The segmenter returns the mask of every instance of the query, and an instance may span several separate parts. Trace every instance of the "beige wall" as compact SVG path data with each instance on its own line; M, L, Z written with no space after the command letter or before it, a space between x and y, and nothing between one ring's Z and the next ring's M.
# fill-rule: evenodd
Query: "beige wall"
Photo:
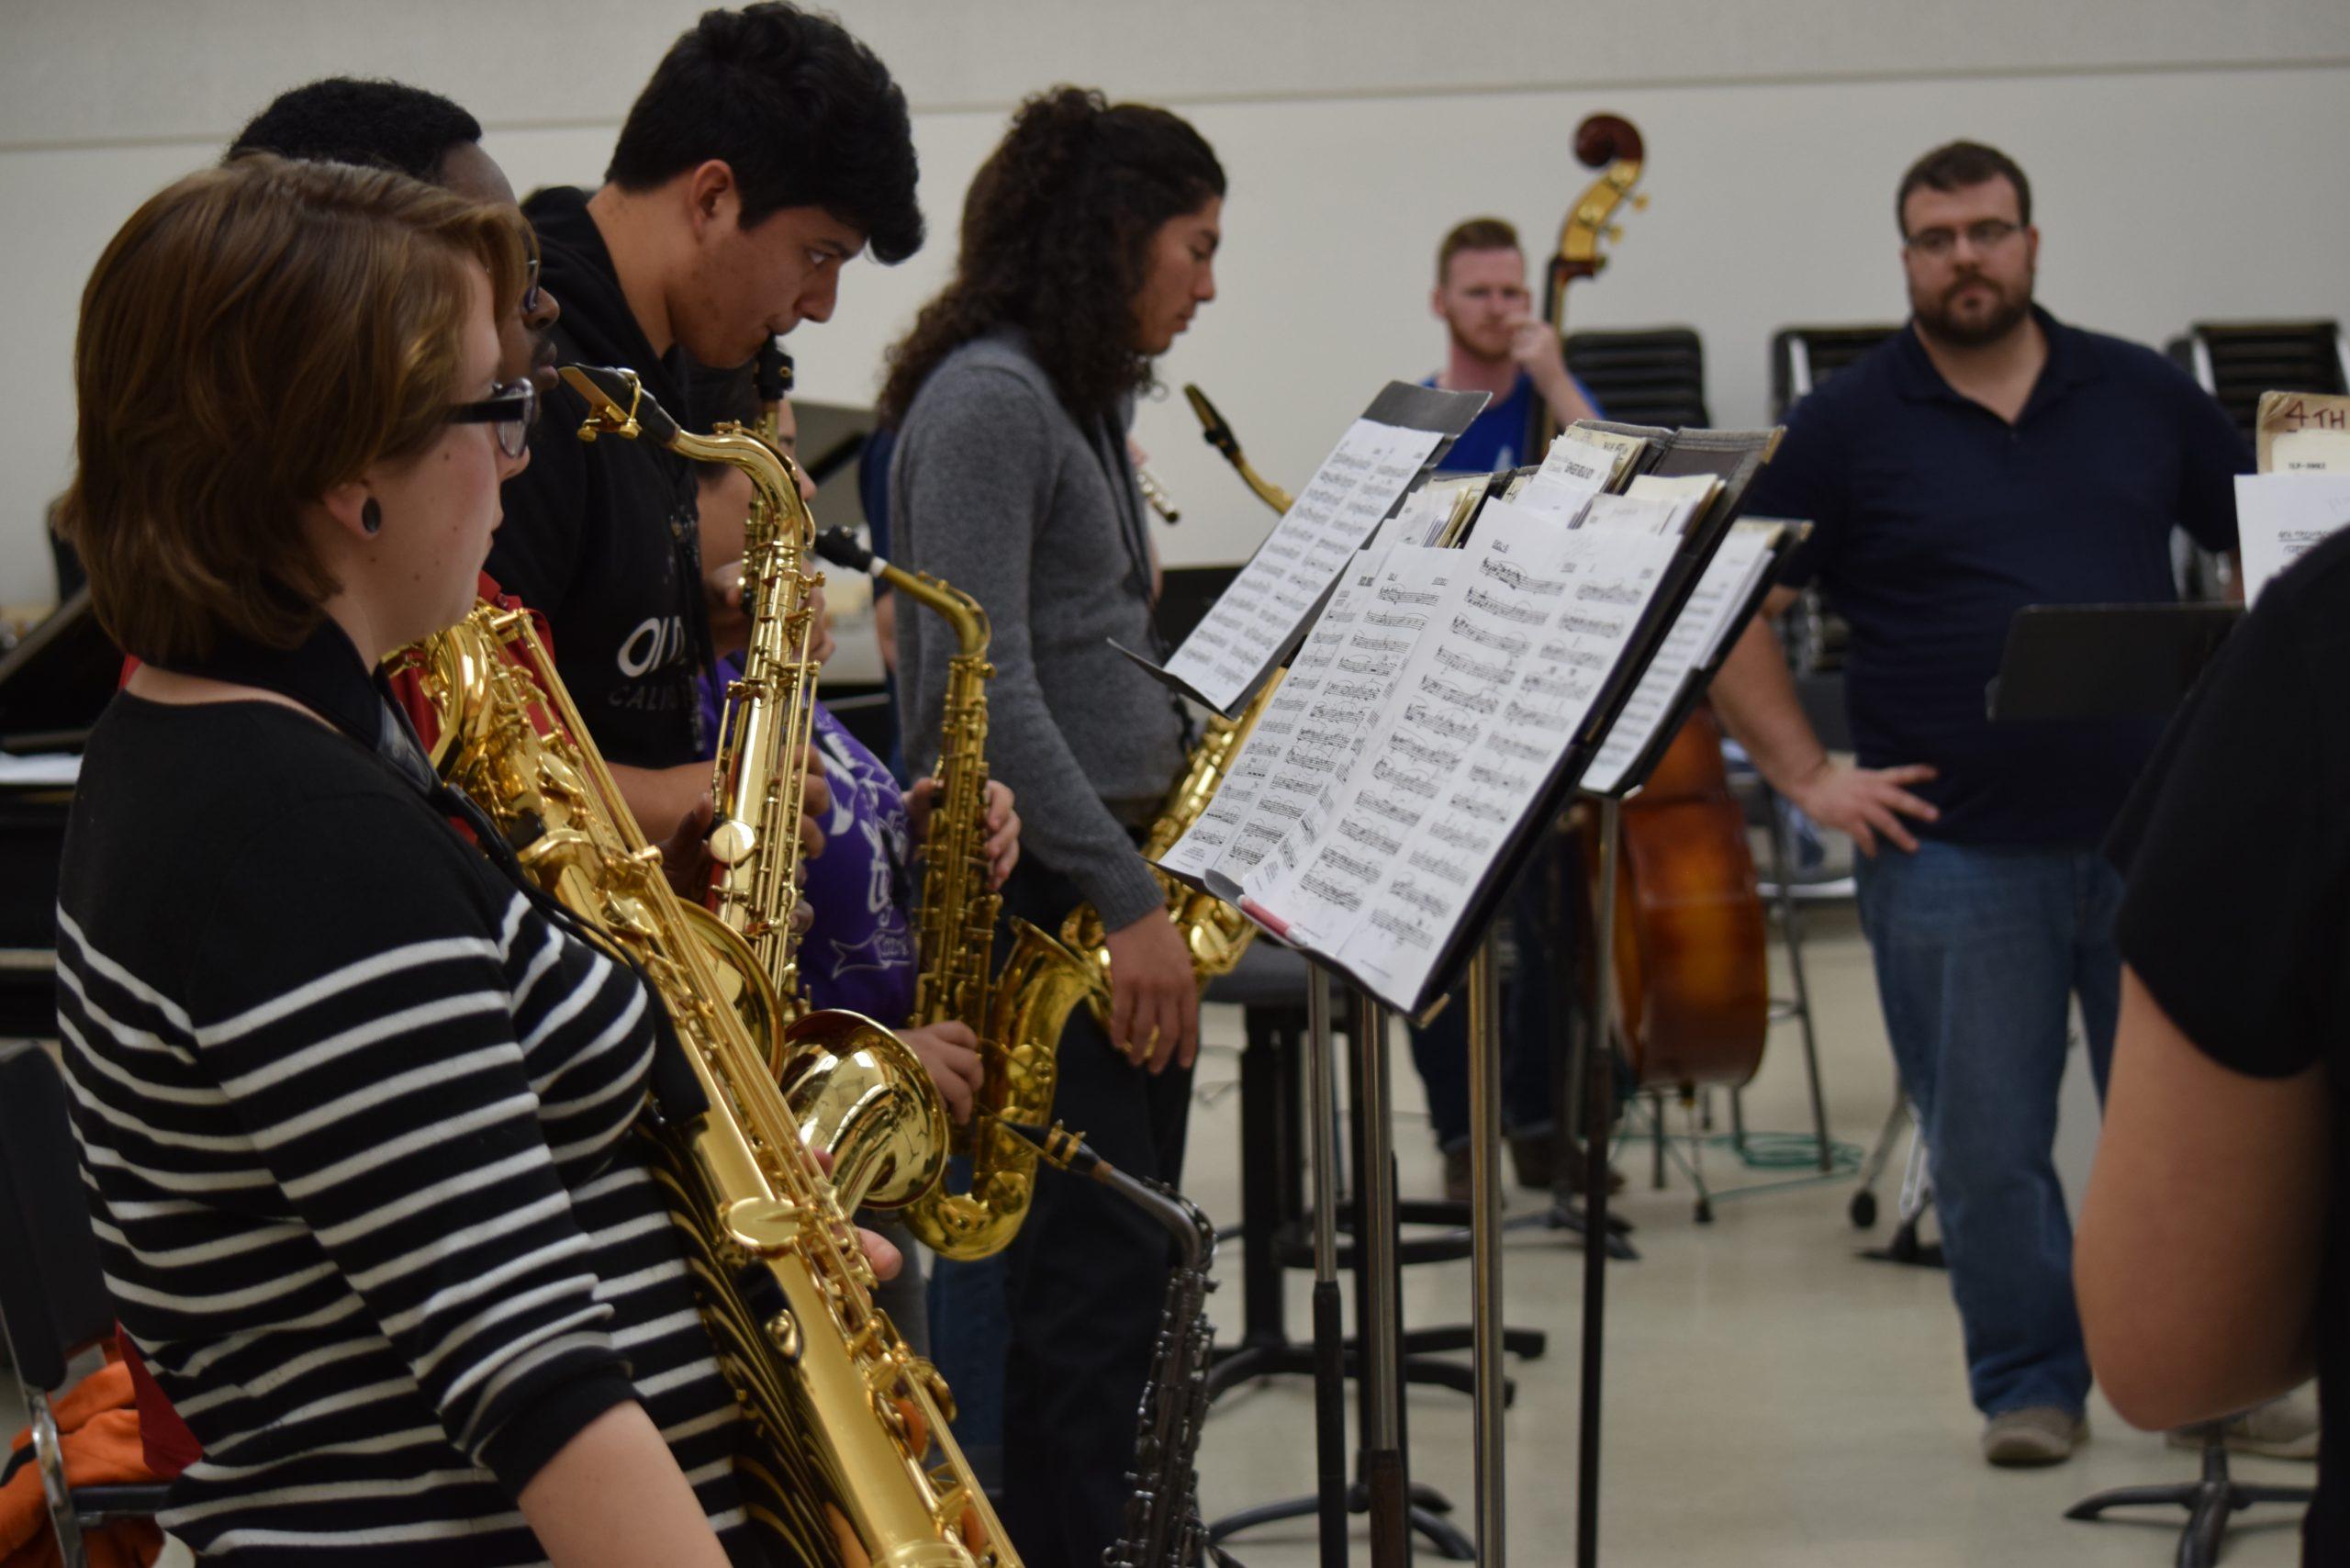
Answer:
M1628 115L1647 135L1652 207L1628 220L1614 267L1573 298L1574 320L1591 326L1688 322L1705 333L1717 421L1758 421L1767 409L1767 336L1787 321L1889 319L1902 309L1888 196L1902 166L1927 145L1961 133L1999 141L2032 173L2043 231L2042 297L2060 315L2151 342L2201 316L2349 315L2350 8L2334 0L1990 0L1938 7L1869 0L1652 0L1638 8L1515 0L1284 5L1240 0L862 0L839 9L896 69L913 100L934 243L901 268L852 267L835 322L795 335L804 388L828 400L869 397L881 350L943 276L963 186L1022 93L1057 80L1080 80L1181 108L1214 141L1233 179L1221 297L1162 365L1169 382L1202 381L1270 475L1295 484L1382 378L1432 369L1442 343L1424 308L1429 249L1449 222L1479 210L1509 216L1540 246L1588 175L1568 151L1574 122L1599 107ZM146 193L199 162L283 86L339 71L397 76L448 93L476 112L517 185L594 179L628 102L666 41L700 6L645 0L0 0L0 601L44 596L49 577L37 521L70 464L72 319L84 275L109 232ZM1138 431L1187 516L1164 542L1174 561L1237 559L1268 520L1198 442L1179 400L1146 406Z

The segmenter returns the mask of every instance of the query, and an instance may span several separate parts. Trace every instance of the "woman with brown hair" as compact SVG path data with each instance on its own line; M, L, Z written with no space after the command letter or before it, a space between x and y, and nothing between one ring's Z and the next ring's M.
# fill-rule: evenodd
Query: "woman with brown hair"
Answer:
M524 248L510 217L390 173L257 156L185 178L145 204L106 249L85 291L76 351L79 466L62 523L89 567L95 612L140 666L90 739L65 848L60 910L60 1014L92 1209L123 1325L203 1447L161 1518L207 1562L706 1563L752 1560L731 1468L736 1420L696 1316L677 1240L627 1132L644 1100L659 1012L634 975L575 937L449 829L429 797L430 774L372 673L391 650L452 624L467 610L535 401L527 381L498 385L499 310L523 295Z
M1183 719L1170 694L1109 644L1152 648L1155 567L1126 439L1134 396L1214 290L1225 174L1203 137L1172 112L1062 86L1026 102L969 188L955 276L894 351L880 414L901 431L890 476L890 510L899 564L936 574L980 600L991 620L989 767L1021 801L1024 857L1004 888L1004 911L1053 932L1079 902L1091 902L1107 929L1112 1002L1106 1030L1079 1007L1060 1040L1056 1112L1125 1171L1173 1183L1180 1176L1199 1002L1189 950L1136 840L1183 763ZM1003 1431L1006 1526L1031 1568L1091 1568L1119 1533L1138 1404L1158 1332L1170 1256L1163 1230L1105 1187L1045 1176L1008 1261ZM904 614L896 622L905 759L919 773L936 756L952 637L934 616ZM957 1270L943 1266L933 1332L943 1341L954 1331Z

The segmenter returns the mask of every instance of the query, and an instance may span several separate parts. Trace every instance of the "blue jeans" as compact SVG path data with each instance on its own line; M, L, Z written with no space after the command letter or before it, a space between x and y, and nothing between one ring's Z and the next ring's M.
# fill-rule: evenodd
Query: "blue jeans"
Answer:
M2121 966L2113 931L2121 881L2096 851L1996 848L1924 842L1914 855L1889 848L1858 864L1859 911L1873 954L1888 1034L1904 1084L1920 1116L1975 1404L1986 1415L2041 1405L2080 1412L2092 1384L2070 1278L2071 1230L2052 1154L2068 1040L2067 999L2079 1001L2098 1093L2103 1097L2118 1012Z

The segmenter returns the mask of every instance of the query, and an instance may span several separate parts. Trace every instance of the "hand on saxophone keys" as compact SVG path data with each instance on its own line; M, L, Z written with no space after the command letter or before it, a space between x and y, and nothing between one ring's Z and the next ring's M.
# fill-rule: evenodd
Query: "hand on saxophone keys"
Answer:
M1111 958L1112 1019L1110 1030L1111 1045L1134 1064L1157 1075L1171 1062L1188 1069L1196 1055L1199 986L1185 941L1162 905L1103 938Z
M1000 780L989 780L985 790L985 853L988 860L990 890L1001 890L1018 862L1021 820L1014 809L1014 793ZM936 777L927 776L915 781L905 796L912 836L918 844L928 844L931 817L939 787Z

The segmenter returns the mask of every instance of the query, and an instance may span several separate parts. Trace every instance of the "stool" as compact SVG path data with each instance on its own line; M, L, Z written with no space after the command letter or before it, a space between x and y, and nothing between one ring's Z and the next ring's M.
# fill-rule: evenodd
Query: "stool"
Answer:
M1256 1377L1314 1372L1313 1347L1290 1339L1286 1329L1284 1271L1313 1269L1312 1226L1304 1202L1301 1071L1306 1027L1306 963L1292 950L1256 942L1232 972L1210 983L1205 1000L1243 1007L1246 1045L1241 1059L1242 1331L1237 1343L1218 1347L1207 1382L1210 1400ZM1472 1369L1438 1357L1470 1349L1472 1331L1465 1324L1404 1330L1404 1381L1473 1392ZM1459 1260L1469 1257L1470 1233L1463 1227L1401 1240L1397 1257L1402 1264ZM1463 1226L1466 1204L1404 1200L1395 1205L1405 1224ZM1529 1361L1545 1353L1546 1338L1539 1330L1505 1329L1505 1350ZM1340 1270L1353 1270L1353 1244L1342 1240L1337 1256ZM1344 1351L1349 1376L1355 1374L1357 1350L1351 1338ZM1350 1217L1340 1215L1340 1231L1351 1231Z

